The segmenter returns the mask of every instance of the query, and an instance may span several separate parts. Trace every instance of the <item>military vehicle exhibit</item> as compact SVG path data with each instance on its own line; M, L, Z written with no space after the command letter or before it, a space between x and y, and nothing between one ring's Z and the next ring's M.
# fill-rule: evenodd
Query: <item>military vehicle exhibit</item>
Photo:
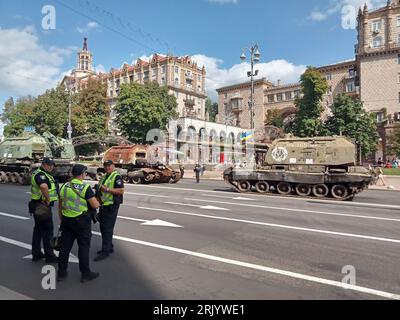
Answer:
M265 152L257 150L257 163L255 170L230 168L224 171L224 180L231 185L239 192L249 192L254 190L261 194L276 193L284 196L295 195L302 197L331 198L339 200L351 200L358 193L366 189L376 178L374 174L364 167L356 166L356 147L352 141L344 137L329 137L301 138L291 137L275 140Z
M111 160L114 162L116 169L121 175L125 183L132 183L136 184L147 183L175 183L179 181L180 177L180 171L175 171L169 167L159 163L153 164L149 164L150 146L144 145L123 145L112 147L106 151L103 158L103 162L107 160ZM87 174L94 180L100 180L104 174L104 168L92 166L88 168Z
M69 178L75 156L75 151L72 143L64 139L58 138L46 131L42 136L35 133L26 133L20 137L6 138L0 145L0 183L9 183L30 184L31 173L41 165L41 160L45 157L52 157L56 163L54 175L55 179L61 182L65 181Z

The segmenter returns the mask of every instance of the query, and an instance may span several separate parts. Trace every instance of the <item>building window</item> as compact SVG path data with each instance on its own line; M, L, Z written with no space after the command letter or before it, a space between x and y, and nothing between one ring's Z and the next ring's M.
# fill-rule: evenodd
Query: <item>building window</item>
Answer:
M294 93L295 98L299 98L301 94L301 90L295 90Z
M398 34L397 40L397 44L400 44L400 34Z
M327 92L328 95L332 94L332 86L329 86Z
M292 98L292 92L289 91L285 93L285 99L287 100L291 100Z
M179 67L176 66L175 69L175 73L179 73Z
M162 74L165 74L166 72L166 66L162 66L162 70L161 68L162 72Z
M164 76L161 80L161 84L164 85L165 85L166 82Z
M179 86L179 79L177 78L175 78L175 86Z
M350 93L355 91L355 84L352 80L351 82L347 83L346 90L346 92Z
M351 78L356 76L355 70L353 69L349 69L349 77L351 77Z
M372 46L374 48L378 48L382 46L382 38L380 37L376 37L373 39Z
M398 64L400 64L400 54L398 54Z
M224 98L227 99L227 93L224 93ZM399 56L400 58L400 55Z
M132 74L129 78L131 83L134 82L134 77Z
M201 80L201 75L199 73L198 78L199 83Z
M120 80L118 79L117 78L116 83L117 88L121 87L120 86Z
M157 69L152 69L152 75L153 77L157 75Z
M325 76L326 80L330 81L331 79L332 81L332 74L328 74Z
M400 27L400 16L398 16L397 19L397 27Z
M381 20L376 20L372 22L372 31L375 32L380 32L381 28Z
M399 93L399 104L400 102L400 91Z
M277 100L278 102L283 101L283 94L282 93L278 93L277 96Z
M398 73L398 83L400 83L400 73Z
M268 102L273 103L271 102L275 102L275 97L272 93L271 95L268 95Z

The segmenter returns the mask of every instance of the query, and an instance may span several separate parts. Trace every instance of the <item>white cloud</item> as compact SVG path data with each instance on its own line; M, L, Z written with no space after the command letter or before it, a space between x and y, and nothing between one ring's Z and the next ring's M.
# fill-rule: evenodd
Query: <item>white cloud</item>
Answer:
M102 64L100 64L95 67L95 71L98 73L105 73L107 72L105 68Z
M238 0L206 0L211 3L226 4L236 4L240 1Z
M330 0L327 7L324 10L317 8L309 15L308 19L315 21L322 21L327 19L328 17L341 12L342 18L346 18L349 13L352 15L351 19L355 20L359 8L364 6L365 3L367 3L369 10L372 10L385 6L388 0ZM341 11L345 8L351 8L351 10L346 10L345 12Z
M208 96L215 101L217 101L217 94L215 90L218 88L242 82L249 81L247 73L250 69L250 63L245 63L237 64L228 69L221 68L222 61L223 60L199 54L192 56L193 60L197 62L200 67L205 66L207 74L206 79L206 88ZM264 77L273 82L280 80L284 83L289 83L298 82L301 74L305 71L306 66L300 65L296 65L285 60L274 60L269 62L257 64L255 69L260 71L257 79Z
M96 29L100 27L99 26L98 23L92 21L92 22L87 23L85 27L77 27L76 29L79 33L83 34L87 34L91 31Z
M42 93L47 89L55 87L61 76L61 72L60 68L64 61L65 56L70 55L72 48L59 48L55 47L45 48L42 44L41 45L33 27L28 27L23 29L0 29L0 95L9 96L36 95Z

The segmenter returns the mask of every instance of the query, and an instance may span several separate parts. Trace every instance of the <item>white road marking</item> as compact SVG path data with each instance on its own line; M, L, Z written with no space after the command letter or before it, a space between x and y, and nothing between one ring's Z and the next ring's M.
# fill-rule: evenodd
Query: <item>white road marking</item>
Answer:
M114 235L113 238L117 240L155 248L169 251L200 258L219 262L265 272L312 282L331 286L354 291L390 299L400 300L400 295L392 293L359 286L346 284L341 282L331 280L284 270L264 266L236 260L210 255L179 248L153 243L130 238ZM92 232L93 235L101 236L101 234L97 232Z
M23 220L31 220L29 219L31 218L25 217L20 216L7 213L0 212L0 216L10 217L13 218Z
M296 230L310 232L326 234L337 235L347 237L361 238L364 239L379 241L395 243L400 243L400 240L395 239L378 237L370 236L355 234L346 233L324 230L308 228L285 225L274 224L249 220L230 218L218 216L207 215L192 213L161 209L153 208L141 207L137 207L140 209L152 211L156 211L170 213L185 215L202 217L206 218L222 220L244 223L249 224L259 225L277 228Z
M255 201L256 199L247 198L241 197L223 196L211 195L203 194L202 196L218 198L230 199L235 200L251 201Z
M171 198L168 196L158 195L148 194L138 193L124 192L124 194L133 195L147 196L151 197L164 198Z
M28 250L32 250L32 248L30 244L28 244L15 240L0 236L0 241L17 246ZM69 261L73 263L79 263L79 261L77 257L71 254L70 253ZM32 255L27 255L22 258L24 259L32 258ZM58 256L59 253L57 252L54 253Z
M346 217L366 219L387 221L400 222L400 219L388 218L379 217L373 216L368 216L349 214L336 213L334 212L317 211L305 209L296 209L281 207L268 206L248 204L217 201L189 198L185 198L185 200L212 203L225 204L229 205L242 206L256 208L270 209L274 210L287 211L295 212L310 213L325 215L339 216Z
M230 211L230 209L223 208L219 207L211 206L208 205L208 206L197 205L181 203L173 202L164 202L167 204L179 205L184 206L196 207L201 209L208 210L225 211Z
M379 204L372 203L350 202L349 201L343 202L332 200L321 200L306 198L308 199L302 198L292 197L290 198L277 195L266 195L254 193L255 194L247 194L246 192L245 197L254 197L255 200L263 199L274 200L274 199L279 200L281 199L307 202L321 204L332 204L340 206L367 206L379 208L396 209L400 210L400 206ZM130 184L127 186L136 187L140 187L162 189L169 189L179 191L179 190L186 191L191 191L209 193L224 194L226 195L231 194L235 194L239 195L241 194L236 192L222 191L218 191L202 189L180 188L168 187L164 186L144 185L136 185Z
M179 228L183 228L182 226L178 225L165 221L157 219L153 220L147 220L139 219L128 217L122 216L118 216L119 219L134 221L143 222L141 225L150 226L162 226Z

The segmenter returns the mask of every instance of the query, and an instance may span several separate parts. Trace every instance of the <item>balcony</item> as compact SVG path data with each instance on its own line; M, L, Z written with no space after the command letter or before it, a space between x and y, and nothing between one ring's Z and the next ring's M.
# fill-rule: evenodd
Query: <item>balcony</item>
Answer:
M193 99L184 99L185 106L191 106L191 107L195 106L195 100Z
M189 73L185 73L185 79L189 81L193 81L194 79L194 78L193 74Z

